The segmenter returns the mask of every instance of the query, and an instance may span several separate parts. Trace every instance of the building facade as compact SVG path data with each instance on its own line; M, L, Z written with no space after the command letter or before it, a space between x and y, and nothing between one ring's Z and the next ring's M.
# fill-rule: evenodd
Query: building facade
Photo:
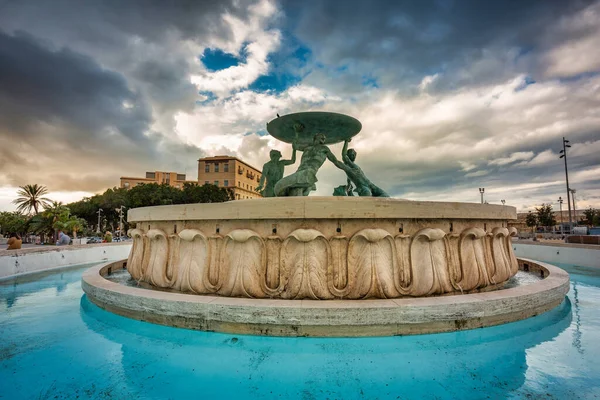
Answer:
M198 184L213 184L220 187L226 187L232 189L234 195L234 199L238 200L245 199L254 199L263 197L256 191L261 175L261 171L245 162L235 157L229 156L216 156L203 158L198 160Z
M182 189L185 182L196 183L195 181L186 181L186 174L182 174L174 172L166 172L157 171L153 172L146 172L146 178L132 177L120 177L120 187L123 188L129 189L140 184L154 183L159 184L166 184L181 189Z

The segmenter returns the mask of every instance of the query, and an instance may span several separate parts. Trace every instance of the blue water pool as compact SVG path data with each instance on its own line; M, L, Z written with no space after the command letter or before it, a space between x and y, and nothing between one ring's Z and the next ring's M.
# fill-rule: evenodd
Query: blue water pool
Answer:
M600 398L600 270L563 266L571 275L571 291L560 306L540 316L507 325L454 333L399 337L338 339L258 337L201 332L165 327L132 320L105 312L88 301L80 288L80 276L89 265L13 281L0 281L0 398L5 399L212 399L216 398L233 399L465 399L534 398L555 399Z

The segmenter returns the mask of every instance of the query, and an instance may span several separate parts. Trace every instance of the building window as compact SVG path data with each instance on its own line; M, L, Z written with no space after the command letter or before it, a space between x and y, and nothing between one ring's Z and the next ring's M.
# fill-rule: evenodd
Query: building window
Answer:
M205 184L209 184L210 182L209 181L205 181Z
M238 181L238 187L242 188L240 187L242 187L241 181Z
M224 184L223 185L224 187L228 187L229 186L228 181L229 180L224 180Z
M186 175L184 174L177 174L177 180L184 181L186 180Z
M219 181L217 180L215 180L214 183L215 186L218 186L219 185Z
M215 163L214 168L214 172L219 172L219 164L217 163Z
M155 172L146 172L146 178L149 179L156 179L156 175Z
M223 172L229 172L229 164L227 163L226 162L223 166Z
M210 171L210 165L211 164L207 163L205 165L205 173L209 173Z

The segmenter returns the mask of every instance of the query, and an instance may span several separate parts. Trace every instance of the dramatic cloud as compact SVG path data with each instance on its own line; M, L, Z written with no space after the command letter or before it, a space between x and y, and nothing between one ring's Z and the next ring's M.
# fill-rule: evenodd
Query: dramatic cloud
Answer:
M486 187L486 201L505 201L523 210L565 197L564 166L559 158L562 136L572 141L569 151L570 184L577 190L578 207L600 206L599 150L600 146L600 58L596 49L600 32L600 1L460 1L436 0L417 2L369 1L197 1L191 2L42 0L27 2L2 2L0 14L0 209L11 209L11 195L19 184L38 183L48 186L56 199L70 200L114 186L121 175L142 175L147 170L168 170L188 173L188 179L195 179L196 159L205 155L234 154L259 167L267 160L269 148L277 148L288 158L291 148L266 134L266 123L277 116L296 111L327 110L350 114L362 121L363 131L350 143L358 152L358 162L369 177L395 197L430 200L480 201L478 187ZM334 187L346 182L344 174L328 162L319 172L318 195L330 195ZM331 147L339 155L341 144Z

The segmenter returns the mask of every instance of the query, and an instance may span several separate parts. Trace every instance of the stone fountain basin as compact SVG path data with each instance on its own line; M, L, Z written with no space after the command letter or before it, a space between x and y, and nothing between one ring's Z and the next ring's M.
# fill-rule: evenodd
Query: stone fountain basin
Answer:
M335 336L342 337L403 335L455 331L495 325L516 321L540 314L553 308L561 303L569 289L569 278L567 273L561 269L545 263L526 259L518 259L520 269L545 278L532 284L483 293L434 297L375 300L280 300L233 298L217 296L201 296L132 287L113 282L105 278L109 274L125 267L125 260L91 268L82 276L82 288L91 301L105 310L130 318L165 325L199 330L243 334L278 336Z
M135 280L146 282L156 287L204 295L292 300L385 299L477 292L501 285L517 273L518 266L510 240L517 230L507 228L508 221L516 219L516 209L510 206L462 203L408 201L385 198L333 197L286 197L236 201L224 203L163 206L134 209L128 212L133 244L127 263L127 269Z

